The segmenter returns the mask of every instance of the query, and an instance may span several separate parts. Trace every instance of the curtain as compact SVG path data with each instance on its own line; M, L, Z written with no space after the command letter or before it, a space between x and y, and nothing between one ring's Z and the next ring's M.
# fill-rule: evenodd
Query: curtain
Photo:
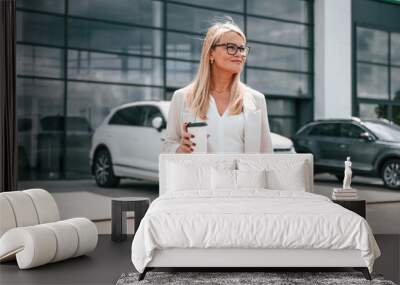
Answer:
M1 151L0 156L0 191L13 191L17 190L17 168L18 166L17 150L16 109L16 40L15 35L16 17L15 0L0 0L0 147Z

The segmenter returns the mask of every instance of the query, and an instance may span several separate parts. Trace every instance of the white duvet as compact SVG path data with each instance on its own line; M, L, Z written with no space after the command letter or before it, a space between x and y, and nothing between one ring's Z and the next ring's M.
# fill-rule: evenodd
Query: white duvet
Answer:
M176 248L253 248L354 249L360 250L366 265L371 273L375 258L380 257L380 252L369 226L365 219L354 213L334 203L324 196L305 192L258 189L249 189L239 191L214 193L209 195L204 192L200 194L196 191L188 191L167 193L154 200L145 216L141 222L132 244L132 261L136 269L141 273L152 258L155 249Z

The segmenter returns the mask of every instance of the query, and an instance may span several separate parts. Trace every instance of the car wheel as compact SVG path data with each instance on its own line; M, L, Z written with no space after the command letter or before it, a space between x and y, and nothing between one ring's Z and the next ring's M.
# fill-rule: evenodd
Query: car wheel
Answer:
M389 160L385 162L382 168L382 173L381 173L383 181L384 181L385 185L391 189L400 189L400 159L389 159Z
M118 186L120 179L114 175L111 156L108 150L106 149L101 149L96 153L94 161L94 172L95 180L98 186L103 187L113 187Z

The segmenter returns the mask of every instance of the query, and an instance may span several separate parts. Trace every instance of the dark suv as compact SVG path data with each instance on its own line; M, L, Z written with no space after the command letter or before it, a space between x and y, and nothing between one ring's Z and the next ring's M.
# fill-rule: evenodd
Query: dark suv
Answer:
M327 172L335 175L341 182L344 176L344 162L347 156L351 156L353 175L374 177L378 177L382 178L386 186L392 189L400 189L400 127L386 119L366 120L361 120L358 118L353 117L350 119L326 119L314 121L303 126L292 138L296 152L301 153L312 153L314 156L314 167L315 173Z

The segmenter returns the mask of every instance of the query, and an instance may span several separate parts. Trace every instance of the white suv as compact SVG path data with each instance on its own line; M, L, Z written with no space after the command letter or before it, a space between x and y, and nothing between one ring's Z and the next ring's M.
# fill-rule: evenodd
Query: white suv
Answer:
M166 129L166 120L168 113L170 101L144 101L138 102L130 103L114 108L95 131L92 140L92 145L90 153L91 171L95 178L97 184L102 187L108 187L117 186L121 178L131 178L158 181L158 157L162 147ZM287 138L271 132L274 152L284 152L295 153L292 141Z

